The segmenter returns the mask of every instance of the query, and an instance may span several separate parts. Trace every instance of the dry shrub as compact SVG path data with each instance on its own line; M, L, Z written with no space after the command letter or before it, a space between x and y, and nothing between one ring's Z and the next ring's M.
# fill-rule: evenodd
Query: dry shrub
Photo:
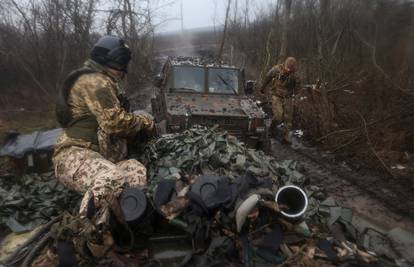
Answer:
M338 90L332 89L327 83L326 87L329 104L328 108L324 104L324 100L319 88L315 90L303 90L297 97L297 111L295 115L296 126L305 130L309 138L328 150L350 158L355 161L366 163L369 167L382 172L392 177L405 176L414 171L414 165L412 160L414 155L414 105L413 98L409 95L403 94L396 88L380 77L367 75L364 79L357 79L353 81L347 81L350 85L343 89ZM399 164L405 167L404 171L400 170L395 166ZM331 121L326 123L328 112Z

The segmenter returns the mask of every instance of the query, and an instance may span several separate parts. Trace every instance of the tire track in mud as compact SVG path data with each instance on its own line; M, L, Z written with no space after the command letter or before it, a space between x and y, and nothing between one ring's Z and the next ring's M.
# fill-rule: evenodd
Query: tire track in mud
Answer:
M389 230L395 227L402 227L414 233L414 215L412 211L414 204L407 200L399 198L398 195L385 188L380 188L382 183L375 183L382 178L369 175L361 174L327 158L329 157L312 149L307 149L295 150L288 146L272 141L272 156L279 160L291 159L299 161L304 168L303 172L310 178L312 183L323 188L327 194L333 196L341 204L351 208L361 217L382 229Z

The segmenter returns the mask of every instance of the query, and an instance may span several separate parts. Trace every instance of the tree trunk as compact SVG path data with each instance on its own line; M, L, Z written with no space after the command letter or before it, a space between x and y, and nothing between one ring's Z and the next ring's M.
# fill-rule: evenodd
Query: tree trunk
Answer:
M324 77L325 72L323 66L323 61L325 57L324 48L324 44L326 40L326 33L329 20L329 16L330 0L320 0L320 6L318 19L317 40L318 45L317 46L318 52L317 56L319 65L319 74L322 81L326 81L328 77ZM334 114L332 114L331 102L328 97L326 85L324 84L320 87L322 99L322 134L326 134L331 131L331 127Z
M249 0L246 0L245 3L244 18L244 28L247 29L247 26L249 22Z
M282 32L280 49L278 62L280 63L284 61L284 60L287 56L288 36L289 26L290 16L291 10L292 0L285 0L284 3L284 14Z
M220 47L217 58L219 60L221 60L223 52L225 41L227 33L228 20L230 8L231 2L231 0L228 0L228 4L227 5L225 21L222 38Z
M237 22L238 12L238 0L235 0L234 10L233 21L235 23Z
M323 45L325 41L326 37L326 30L329 19L328 16L329 16L330 0L320 0L320 7L318 19L317 41L318 59L321 62L324 58L324 50Z

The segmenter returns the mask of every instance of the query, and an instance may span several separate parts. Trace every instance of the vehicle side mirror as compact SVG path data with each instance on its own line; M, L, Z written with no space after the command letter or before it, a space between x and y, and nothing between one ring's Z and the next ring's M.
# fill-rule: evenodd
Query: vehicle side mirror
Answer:
M161 74L160 76L159 74L155 76L153 80L153 85L156 87L161 87L162 83L162 79Z
M246 95L252 95L254 92L254 88L256 83L257 82L253 80L249 80L245 82L245 91Z

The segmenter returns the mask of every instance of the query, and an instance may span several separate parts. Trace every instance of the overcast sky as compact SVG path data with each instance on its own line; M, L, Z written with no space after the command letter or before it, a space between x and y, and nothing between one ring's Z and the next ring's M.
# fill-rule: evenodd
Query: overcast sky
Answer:
M181 1L183 8L184 28L189 29L223 24L226 10L227 0L179 0L171 1L165 0L165 3L172 2L172 4L166 6L159 4L163 6L158 12L158 20L162 21L168 18L169 20L161 25L158 30L161 32L178 30L181 29L180 14ZM268 7L270 3L276 2L277 0L232 0L232 8L237 1L238 9L240 13L245 9L245 3L249 1L250 17L254 17L255 10L262 9ZM233 10L230 15L234 15Z

